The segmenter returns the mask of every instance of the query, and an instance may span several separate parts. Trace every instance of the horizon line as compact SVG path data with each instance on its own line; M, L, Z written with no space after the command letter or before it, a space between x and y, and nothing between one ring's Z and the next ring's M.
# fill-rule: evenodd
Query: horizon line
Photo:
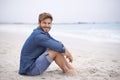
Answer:
M59 22L61 23L57 22L53 23L55 22L51 23L54 24L109 24L113 23L116 24L120 24L120 22ZM22 22L0 22L0 24L34 24L34 25L38 23L32 23L24 22L26 23Z

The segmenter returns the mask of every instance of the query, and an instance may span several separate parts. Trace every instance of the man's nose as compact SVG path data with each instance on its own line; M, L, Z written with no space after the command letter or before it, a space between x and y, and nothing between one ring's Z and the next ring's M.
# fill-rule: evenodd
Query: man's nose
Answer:
M48 27L51 25L47 24L45 25Z

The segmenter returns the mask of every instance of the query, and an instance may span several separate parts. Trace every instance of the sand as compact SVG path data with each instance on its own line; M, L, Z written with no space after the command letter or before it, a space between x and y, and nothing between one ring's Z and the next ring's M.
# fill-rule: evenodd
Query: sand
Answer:
M20 51L25 40L28 36L30 34L14 31L10 31L0 30L0 80L120 80L120 45L119 43L95 42L85 40L81 39L74 38L70 37L57 35L53 35L55 38L63 42L64 44L72 54L74 58L74 60L72 64L76 69L78 73L77 75L67 75L63 74L59 67L53 62L50 66L42 75L34 76L23 76L18 74L19 65L20 55Z

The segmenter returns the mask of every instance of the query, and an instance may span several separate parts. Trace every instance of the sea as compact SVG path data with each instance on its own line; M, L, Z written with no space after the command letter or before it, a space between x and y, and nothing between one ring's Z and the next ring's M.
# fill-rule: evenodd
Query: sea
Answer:
M54 24L53 23L52 28L49 34L62 36L69 37L77 39L87 40L97 42L105 42L120 43L120 24L110 23L112 24L108 23L110 24ZM9 31L18 33L29 34L38 26L35 24L0 24L0 31Z

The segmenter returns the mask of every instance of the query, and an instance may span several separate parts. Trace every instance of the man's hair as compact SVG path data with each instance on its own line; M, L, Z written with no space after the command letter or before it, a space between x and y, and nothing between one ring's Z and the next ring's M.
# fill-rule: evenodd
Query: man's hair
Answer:
M39 14L38 22L40 23L41 21L46 19L49 18L52 20L53 20L53 18L51 14L49 13L44 12L44 13Z

